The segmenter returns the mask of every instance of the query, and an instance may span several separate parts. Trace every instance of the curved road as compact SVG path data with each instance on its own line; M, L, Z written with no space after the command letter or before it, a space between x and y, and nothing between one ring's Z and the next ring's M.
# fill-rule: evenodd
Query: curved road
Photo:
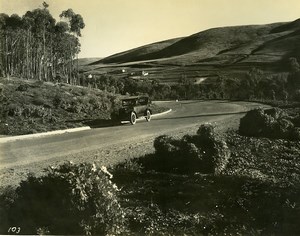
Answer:
M155 117L149 123L144 120L139 121L133 126L129 124L111 127L97 128L71 133L67 133L28 139L4 142L0 143L0 169L19 165L23 165L43 161L54 158L60 157L62 158L67 155L109 147L110 144L118 145L129 141L133 144L153 136L165 133L172 132L177 129L182 129L206 122L212 122L219 121L232 116L243 113L253 107L257 107L259 104L239 102L235 103L219 101L184 101L180 102L158 102L165 106L171 108L173 111L167 114Z

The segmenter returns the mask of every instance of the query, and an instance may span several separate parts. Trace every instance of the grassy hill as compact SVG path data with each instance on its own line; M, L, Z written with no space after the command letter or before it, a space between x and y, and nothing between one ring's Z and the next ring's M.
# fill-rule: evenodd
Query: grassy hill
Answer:
M119 53L91 63L93 65L101 63L116 63L134 61L149 59L149 54L157 53L158 52L181 40L183 38L175 38L177 39L172 39L155 43L140 47L134 49Z
M26 134L85 126L87 121L94 119L109 119L112 111L117 101L116 95L96 89L91 89L84 87L68 85L69 84L57 84L32 80L25 80L13 78L9 80L0 77L0 135L5 135Z
M271 62L275 61L294 50L299 48L299 44L292 44L290 43L299 39L300 20L287 23L278 23L263 25L254 25L214 28L203 31L186 37L168 40L148 45L114 55L98 61L92 64L107 63L121 63L133 61L166 59L167 58L171 61L178 63L193 63L202 62L210 58L210 63L220 64L219 58L228 58L227 62L235 63L238 61L231 61L233 57L242 61L241 55L246 55L251 57L253 55L268 55L270 50L276 51L273 53L274 58L270 58ZM214 63L213 57L216 59Z
M185 37L168 40L147 45L134 49L113 55L94 62L84 67L82 71L94 73L109 73L116 70L121 67L127 69L128 74L144 70L148 72L152 79L158 79L164 82L170 82L175 81L183 76L190 78L212 77L218 74L232 75L249 70L253 67L261 68L271 73L286 71L288 58L292 56L296 57L300 56L300 19L292 22L277 23L262 25L253 25L213 28Z
M77 64L77 59L78 61L78 65L81 66L87 65L93 63L102 59L103 58L98 57L94 57L92 58L83 58L75 59L75 63L73 64Z

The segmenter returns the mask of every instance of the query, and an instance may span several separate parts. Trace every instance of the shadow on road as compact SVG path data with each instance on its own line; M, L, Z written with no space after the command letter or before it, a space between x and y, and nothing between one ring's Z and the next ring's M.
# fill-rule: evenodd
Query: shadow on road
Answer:
M237 112L221 113L215 113L207 114L203 114L188 116L172 117L161 118L157 118L156 120L160 120L179 119L194 118L201 117L210 117L219 116L230 115L243 114L247 113L247 111L243 111L241 112Z
M69 120L66 122L73 123L83 123L83 124L91 127L92 128L110 127L115 126L120 126L123 124L120 121L108 119L83 119L79 120Z
M93 120L91 120L84 122L84 124L90 126L92 128L111 127L114 126L120 126L123 124L119 121L115 120L96 119Z

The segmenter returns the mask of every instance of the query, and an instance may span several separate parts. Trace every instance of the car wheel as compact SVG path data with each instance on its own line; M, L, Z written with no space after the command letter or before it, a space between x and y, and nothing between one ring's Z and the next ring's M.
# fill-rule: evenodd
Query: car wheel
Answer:
M137 120L136 114L133 112L131 112L130 117L130 122L133 126L136 122L136 118Z
M146 113L146 120L148 123L151 119L151 114L150 110L147 110Z

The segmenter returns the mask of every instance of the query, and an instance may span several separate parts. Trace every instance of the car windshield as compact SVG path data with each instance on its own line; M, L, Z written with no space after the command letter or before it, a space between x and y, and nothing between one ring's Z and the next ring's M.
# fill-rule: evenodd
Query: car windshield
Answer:
M138 101L139 103L139 104L143 105L147 105L148 103L148 97L141 97L141 99L140 97Z
M137 103L136 99L125 99L127 100L122 100L122 106L132 106L136 105L136 101Z
M147 97L134 97L136 98L132 98L124 99L122 101L122 106L130 106L143 105L147 105L149 102L149 98Z

